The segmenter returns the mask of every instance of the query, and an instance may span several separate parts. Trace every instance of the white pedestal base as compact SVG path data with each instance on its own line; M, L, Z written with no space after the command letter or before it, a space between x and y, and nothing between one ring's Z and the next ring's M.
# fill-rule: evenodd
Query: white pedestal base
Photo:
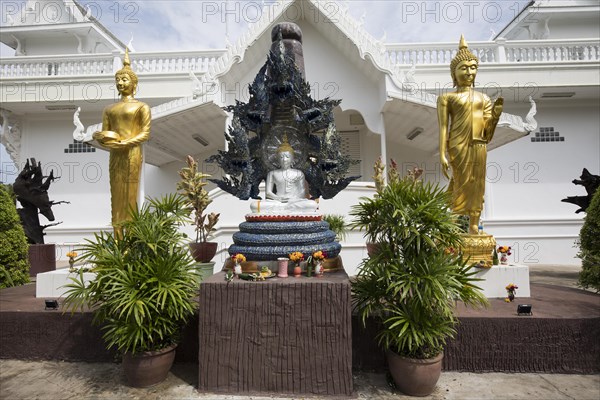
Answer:
M64 268L56 270L37 274L36 283L36 297L54 298L62 297L68 289L64 285L72 283L70 278L78 276L76 272L72 273L69 272L69 268ZM84 272L83 276L86 283L94 279L96 274L91 272Z
M529 267L525 265L495 265L488 269L473 268L477 271L476 277L484 280L475 283L483 290L485 296L489 298L503 298L508 296L505 288L508 284L513 283L518 286L516 293L516 297L530 297Z

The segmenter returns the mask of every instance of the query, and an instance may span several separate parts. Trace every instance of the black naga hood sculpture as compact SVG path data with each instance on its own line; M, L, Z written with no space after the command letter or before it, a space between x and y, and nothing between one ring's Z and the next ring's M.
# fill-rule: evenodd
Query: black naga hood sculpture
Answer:
M587 195L585 196L570 196L560 201L574 204L580 207L575 213L586 212L596 191L600 186L600 176L591 174L586 168L584 168L580 177L580 179L575 179L571 182L576 185L582 185L586 189Z
M52 205L69 202L54 202L49 199L48 193L48 189L51 183L55 178L52 170L48 176L43 176L41 163L36 163L36 159L27 160L25 167L19 174L13 185L13 190L22 207L17 210L19 214L25 233L30 244L44 244L44 234L43 230L48 227L60 224L60 222L46 225L40 225L39 214L43 215L50 221L54 221L55 219L52 209Z
M277 151L285 136L294 150L294 168L303 171L309 186L310 196L315 199L321 197L329 200L360 176L346 177L349 167L359 162L340 154L340 138L334 123L333 108L340 104L340 100L314 100L310 94L310 85L305 81L302 48L302 34L298 26L292 23L281 23L274 27L272 33L272 45L266 63L260 70L249 88L250 97L247 103L236 100L236 104L224 108L233 114L232 123L225 135L228 146L226 151L221 151L207 159L208 163L217 163L227 175L221 179L210 179L223 190L243 200L259 198L259 185L270 170L277 168Z

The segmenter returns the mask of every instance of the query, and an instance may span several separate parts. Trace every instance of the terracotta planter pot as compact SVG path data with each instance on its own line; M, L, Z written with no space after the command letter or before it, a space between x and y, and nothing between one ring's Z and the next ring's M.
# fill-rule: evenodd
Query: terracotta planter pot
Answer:
M217 251L218 242L201 242L197 243L193 242L189 244L192 257L198 262L202 263L206 263L210 262L215 255Z
M443 353L431 359L416 359L403 357L391 351L387 351L386 354L390 372L398 389L405 394L413 396L427 396L433 392L441 374Z
M132 387L148 387L159 383L165 380L172 366L175 356L175 350L178 345L173 345L164 349L150 352L145 352L133 355L129 353L124 353L122 363L124 372L128 385Z

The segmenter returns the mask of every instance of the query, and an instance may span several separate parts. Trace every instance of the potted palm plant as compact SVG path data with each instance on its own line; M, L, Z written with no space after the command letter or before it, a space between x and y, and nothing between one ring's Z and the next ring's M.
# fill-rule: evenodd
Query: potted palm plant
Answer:
M196 241L189 244L192 256L197 262L204 263L210 262L215 255L217 250L218 242L208 242L208 239L215 230L220 214L216 213L205 214L206 209L212 201L204 187L208 183L204 180L211 176L198 171L198 162L192 157L188 155L186 160L187 166L178 171L181 179L176 186L186 198L190 208L194 211L194 222L196 233Z
M121 223L122 237L117 239L112 232L101 232L78 249L83 255L78 259L89 264L96 275L94 279L85 285L82 268L67 286L64 310L74 312L88 307L94 313L93 322L101 326L106 346L123 354L123 367L128 383L135 387L146 387L160 382L166 378L174 359L176 346L181 328L193 314L196 308L197 276L193 261L183 243L184 235L177 229L189 220L189 209L180 195L168 195L158 200L150 200L139 210L132 210L128 221Z
M375 206L372 204L364 204L365 210L354 215L354 220L350 225L350 229L358 229L361 231L365 231L364 236L367 240L366 244L367 252L370 257L375 255L379 249L379 242L381 233L379 230L379 225L369 223L371 217L376 210L365 208ZM381 155L375 163L373 168L374 172L373 178L376 190L375 197L379 196L386 187L385 174L386 165L382 162ZM387 178L388 182L394 182L398 180L399 176L397 168L397 164L392 158L388 169ZM418 179L423 170L416 169L409 172L410 176L414 179Z
M422 182L414 174L402 179L394 175L374 198L363 198L351 211L355 225L366 230L379 245L378 253L363 260L352 286L354 307L365 325L368 319L373 319L382 326L377 336L379 343L386 351L390 371L398 388L408 395L424 396L432 392L440 375L445 341L456 333L455 327L458 321L454 313L455 301L460 300L470 306L487 305L487 300L475 284L476 279L470 268L453 249L459 248L461 237L455 214L450 211L447 193L436 185Z

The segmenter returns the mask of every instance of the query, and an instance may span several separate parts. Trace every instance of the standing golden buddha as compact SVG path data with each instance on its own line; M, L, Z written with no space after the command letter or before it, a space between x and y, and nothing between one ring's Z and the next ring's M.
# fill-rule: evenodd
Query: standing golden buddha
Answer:
M120 101L106 107L103 112L102 131L95 132L93 137L99 144L110 152L109 165L112 223L116 235L118 235L118 224L128 219L130 209L137 209L137 204L143 159L142 144L149 139L151 120L150 107L145 103L134 99L138 81L137 75L131 70L128 50L126 49L123 68L116 72L115 76L117 89L121 97Z
M450 64L451 74L456 91L443 94L438 98L437 106L440 137L440 161L444 175L450 179L448 190L451 194L452 208L457 214L469 216L469 234L471 241L476 240L477 254L470 252L474 262L484 261L491 267L491 255L495 242L490 235L478 235L478 228L484 200L487 152L487 145L492 138L503 108L503 98L499 98L493 103L486 94L473 90L479 59L469 50L465 38L461 36L458 52ZM447 173L450 166L452 170L452 177ZM470 247L468 237L465 246ZM489 247L489 260L487 255Z

